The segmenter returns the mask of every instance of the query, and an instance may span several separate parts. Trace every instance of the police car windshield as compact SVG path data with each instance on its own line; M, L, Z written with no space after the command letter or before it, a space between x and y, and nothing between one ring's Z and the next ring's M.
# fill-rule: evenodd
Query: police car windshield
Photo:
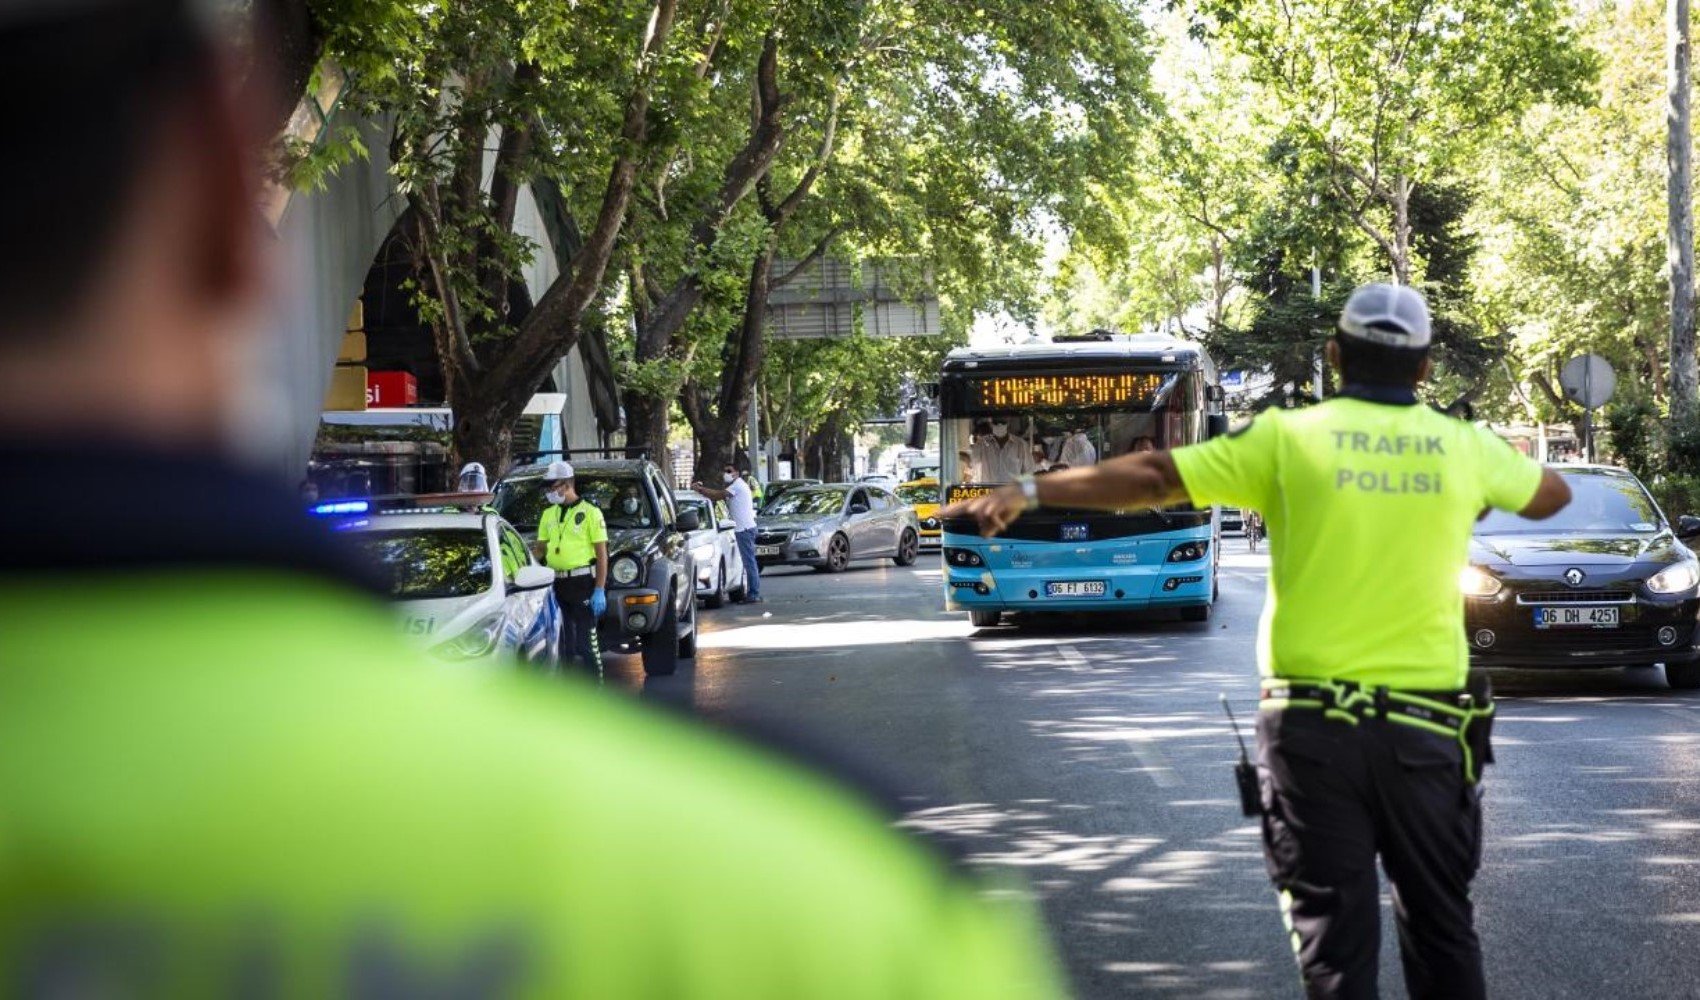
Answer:
M1638 481L1628 475L1586 471L1560 472L1573 493L1572 501L1556 515L1544 520L1532 521L1507 512L1495 510L1480 522L1475 531L1476 535L1586 533L1625 533L1652 534L1662 529L1662 518Z
M763 509L763 513L773 515L816 515L837 514L843 507L846 495L845 490L800 488L789 492Z
M607 526L612 529L652 528L660 522L644 491L641 480L635 475L589 473L581 472L575 481L580 496L602 510ZM498 486L493 503L496 510L509 522L526 530L535 530L547 505L544 495L544 481L540 478L505 481Z
M388 530L353 533L350 538L370 564L377 567L387 580L390 595L397 600L423 600L465 597L483 593L493 586L492 564L486 534L482 527L464 529Z

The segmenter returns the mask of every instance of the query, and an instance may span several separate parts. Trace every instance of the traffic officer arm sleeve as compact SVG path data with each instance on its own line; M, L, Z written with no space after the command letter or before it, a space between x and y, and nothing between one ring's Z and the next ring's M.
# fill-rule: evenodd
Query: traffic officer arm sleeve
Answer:
M595 587L605 588L607 580L609 563L606 522L600 510L592 506L591 524L587 527L587 540L592 544L595 554Z
M1280 431L1279 421L1275 414L1265 413L1230 434L1199 444L1175 449L1171 454L1186 495L1195 505L1203 506L1222 503L1265 511L1272 507L1276 491L1275 473Z
M1516 513L1536 520L1549 517L1561 510L1570 500L1570 489L1557 474L1524 455L1499 436L1486 428L1478 427L1476 431L1484 499L1486 506Z

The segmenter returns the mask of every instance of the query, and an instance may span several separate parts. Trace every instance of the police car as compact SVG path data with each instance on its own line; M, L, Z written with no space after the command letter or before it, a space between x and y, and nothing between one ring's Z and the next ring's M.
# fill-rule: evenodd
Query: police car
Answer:
M442 659L461 661L513 656L552 668L559 657L560 611L553 594L554 572L536 562L518 532L498 515L479 510L476 503L439 505L416 498L337 501L316 506L313 513L329 518L386 581L404 634Z

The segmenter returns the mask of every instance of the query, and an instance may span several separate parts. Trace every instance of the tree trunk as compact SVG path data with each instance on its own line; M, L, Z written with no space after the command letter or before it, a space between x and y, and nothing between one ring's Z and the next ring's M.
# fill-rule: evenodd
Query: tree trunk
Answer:
M698 455L694 473L696 478L707 484L718 487L722 481L724 467L729 464L738 465L736 458L736 428L727 426L721 421L711 421L698 431Z
M659 463L667 455L670 401L656 399L646 394L629 391L624 394L627 421L626 436L626 455L632 458L644 453Z
M844 443L846 435L841 425L841 415L833 414L826 423L809 434L805 441L805 475L829 482L843 481L847 478L844 460L845 452Z
M1670 411L1674 422L1693 417L1700 380L1700 368L1695 349L1694 288L1694 241L1692 211L1689 20L1689 0L1668 0L1667 38L1668 100L1667 182L1668 214L1667 256L1670 290Z
M1394 214L1392 267L1395 284L1407 286L1411 284L1412 273L1411 226L1409 215L1409 205L1413 184L1406 176L1395 177L1393 192L1393 208Z
M480 404L476 399L464 400L456 393L451 403L457 416L452 431L451 476L468 462L479 462L485 467L492 483L505 472L512 458L512 419L503 417L503 408Z

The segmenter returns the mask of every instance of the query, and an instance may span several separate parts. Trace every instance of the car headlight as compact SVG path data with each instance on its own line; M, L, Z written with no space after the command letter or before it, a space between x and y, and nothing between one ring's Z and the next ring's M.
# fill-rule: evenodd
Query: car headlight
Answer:
M1660 594L1675 594L1690 590L1700 583L1700 565L1692 560L1685 560L1673 564L1648 579L1647 586L1652 592Z
M609 575L611 582L620 586L628 586L636 582L642 574L642 566L640 561L635 555L625 554L614 559L610 564Z
M822 525L817 523L803 528L795 532L790 535L790 540L799 541L803 541L817 538L821 533L823 529Z
M497 612L483 618L462 634L437 646L434 652L448 659L473 659L488 656L495 650L502 633L504 618L503 613Z
M1504 587L1498 578L1475 566L1467 566L1459 573L1459 586L1464 595L1472 597L1490 597L1496 594Z

